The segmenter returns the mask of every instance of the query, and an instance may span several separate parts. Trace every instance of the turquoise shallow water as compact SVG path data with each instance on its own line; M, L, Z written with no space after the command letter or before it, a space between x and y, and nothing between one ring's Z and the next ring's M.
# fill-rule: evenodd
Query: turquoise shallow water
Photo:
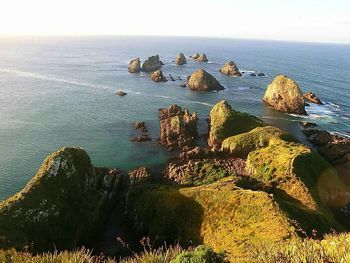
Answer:
M299 138L303 139L297 124L301 120L307 120L318 123L323 129L350 135L350 46L263 41L196 38L116 37L83 37L81 38L38 38L0 39L0 199L5 198L21 189L36 172L44 158L50 153L63 146L82 146L87 150L94 164L98 166L117 167L128 170L138 165L157 166L163 164L169 155L165 150L155 144L136 144L128 141L134 132L132 125L134 121L143 120L148 124L151 136L156 139L159 135L158 109L176 103L199 113L199 117L205 119L212 105L225 97L235 109L248 112L262 118L267 122L293 133ZM282 73L295 79L303 91L313 90L326 104L322 106L313 105L307 109L309 114L305 117L293 116L276 112L262 104L261 99L267 85L275 75ZM127 69L128 62L135 57L140 57L143 61L148 55L159 54L165 65L163 69L164 73L183 77L202 67L214 75L227 89L217 93L198 93L178 87L181 81L157 84L152 82L147 74L128 74ZM220 74L217 69L228 60L234 60L241 69L248 71L256 71L265 73L267 77L253 77L231 78ZM207 53L209 64L201 64L191 61L184 67L177 67L172 62L179 51L188 56L198 51ZM124 90L129 94L124 97L115 96L115 90Z

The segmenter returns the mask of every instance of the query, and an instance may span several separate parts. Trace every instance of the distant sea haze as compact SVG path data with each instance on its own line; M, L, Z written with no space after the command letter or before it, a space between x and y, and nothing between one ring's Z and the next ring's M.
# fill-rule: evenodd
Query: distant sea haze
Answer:
M52 152L63 146L80 146L87 150L94 164L98 166L116 167L127 170L138 166L161 167L169 156L168 152L156 144L138 144L128 141L133 135L133 122L142 120L147 123L151 138L159 138L158 109L174 103L198 113L200 119L204 120L215 103L225 98L237 110L247 112L263 119L266 123L274 125L292 133L299 139L304 140L298 125L298 121L309 121L317 123L320 128L350 136L350 45L309 44L301 43L203 38L109 37L82 37L78 38L54 38L32 39L0 40L0 200L20 190L36 172L44 158ZM289 115L277 112L263 104L261 100L267 86L276 74L284 74L296 80L303 92L313 91L326 104L307 107L308 116ZM127 71L129 60L138 57L142 60L158 53L164 63L163 72L182 79L174 82L153 83L147 73L131 74ZM199 68L203 68L217 78L226 90L218 92L198 93L179 87L191 73ZM228 60L233 60L242 71L265 73L266 77L253 77L247 74L240 78L232 78L221 74L218 70ZM188 57L196 52L206 53L210 63L198 63L188 58L186 66L177 66L172 62L180 51ZM127 92L127 96L119 97L114 93L120 90Z

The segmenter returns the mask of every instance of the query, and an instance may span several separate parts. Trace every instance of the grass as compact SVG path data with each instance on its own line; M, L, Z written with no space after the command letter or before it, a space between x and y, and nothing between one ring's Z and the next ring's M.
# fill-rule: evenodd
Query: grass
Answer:
M205 244L211 246L216 251L227 251L231 258L244 255L248 252L247 245L265 241L273 242L282 241L296 236L295 227L271 196L264 192L236 188L232 182L232 178L228 177L210 185L204 185L196 187L183 188L150 186L133 190L129 197L128 208L131 218L136 219L135 225L139 230L148 231L141 234L149 234L152 239L159 239L176 242L186 245L192 245Z
M210 128L209 137L208 141L210 146L216 145L220 147L223 140L231 136L247 132L257 127L265 126L264 122L257 118L251 115L233 110L231 106L224 99L214 106L210 112Z
M286 137L288 136L279 129L275 127L269 126L264 127L258 127L248 132L230 137L225 139L222 144L221 149L224 151L228 151L235 156L242 157L247 157L250 152L258 149L266 147L275 142L281 140L281 138L286 139L293 140Z
M251 259L246 262L273 263L277 262L292 263L309 262L322 263L327 262L325 263L337 262L341 263L350 262L350 234L341 234L337 235L328 235L322 240L313 239L297 240L293 240L285 244L263 244L252 249L253 253Z
M192 186L196 186L208 184L212 183L218 180L229 176L229 172L222 167L214 164L209 160L205 161L198 161L195 166L192 172L189 172L184 175L183 181L182 185Z

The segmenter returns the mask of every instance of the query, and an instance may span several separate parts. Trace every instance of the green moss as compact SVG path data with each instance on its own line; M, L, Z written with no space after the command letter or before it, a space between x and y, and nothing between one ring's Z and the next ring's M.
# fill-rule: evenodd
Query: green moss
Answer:
M222 167L214 164L210 161L209 160L205 161L198 161L195 166L192 173L186 173L184 177L183 184L183 185L194 186L209 184L214 182L225 177L227 177L230 175L229 172Z
M101 193L96 190L97 179L89 157L84 150L77 148L63 148L48 157L43 163L37 174L32 178L23 190L14 196L0 203L0 247L6 248L11 247L19 249L29 248L30 250L39 251L61 248L72 248L92 230L93 224L97 221L99 204L100 204Z
M251 115L233 110L229 104L224 100L218 103L214 106L210 112L210 130L208 142L210 146L221 146L221 142L225 139L231 136L247 132L257 127L260 127L265 125L261 120Z
M246 157L250 152L255 150L261 148L267 147L269 145L279 141L282 139L285 139L289 141L293 141L293 138L288 136L279 129L275 127L268 126L264 127L259 127L254 129L249 132L229 137L223 141L221 149L224 151L228 151L234 155L239 156Z
M149 234L151 238L160 237L168 241L179 241L183 244L204 244L212 246L215 251L228 251L231 257L245 254L248 249L247 244L259 243L261 241L281 241L296 236L293 225L270 195L264 192L247 190L236 188L230 177L213 184L187 188L161 187L147 187L133 190L129 198L128 206L131 218L137 219L135 223L138 229L143 229L142 234Z

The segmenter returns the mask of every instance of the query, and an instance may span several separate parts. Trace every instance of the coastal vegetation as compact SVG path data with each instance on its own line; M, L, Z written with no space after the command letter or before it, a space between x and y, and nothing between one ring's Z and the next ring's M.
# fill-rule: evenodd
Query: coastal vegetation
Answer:
M164 170L155 176L147 167L142 166L128 172L113 168L94 167L87 153L81 148L62 148L47 157L36 174L20 192L0 203L0 262L167 262L171 263L246 262L346 262L350 259L349 242L349 226L345 215L338 212L350 202L349 189L334 165L317 152L297 140L289 134L273 126L269 126L257 117L234 110L226 100L222 100L212 107L208 115L208 133L204 139L206 145L201 145L197 129L198 114L175 104L159 110L160 137L157 142L173 153ZM292 113L305 114L305 104L303 96L296 82L281 74L268 86L263 100L277 110ZM116 236L114 242L122 248L108 258L93 250L102 234L98 232L109 224L124 231L125 241ZM138 58L131 61L128 69L130 73L149 72L155 82L167 81L161 70L162 63L157 55L148 58L142 65ZM189 76L188 83L190 89L197 91L221 90L223 86L209 73L201 69ZM146 124L141 121L133 125L142 135L133 139L134 142L152 141L147 132ZM220 70L223 74L237 76L241 73L231 60ZM176 65L186 65L186 59L181 52L176 59ZM195 54L192 58L199 62L208 62L206 55ZM141 240L141 247L137 244L134 240ZM91 249L76 249L85 246ZM327 136L333 140L339 139Z

